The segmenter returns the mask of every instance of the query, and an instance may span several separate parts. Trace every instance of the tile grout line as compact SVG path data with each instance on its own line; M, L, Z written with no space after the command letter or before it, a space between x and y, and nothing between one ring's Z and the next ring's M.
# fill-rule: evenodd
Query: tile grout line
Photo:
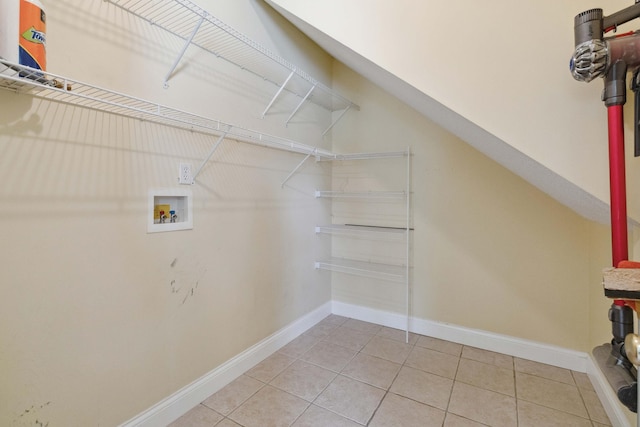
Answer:
M375 416L383 402L387 396L391 392L390 390L402 369L405 365L406 361L408 357L411 352L415 347L416 343L411 344L411 349L400 365L400 369L396 373L393 379L388 387L385 391L385 393L365 425L368 426L371 422ZM412 400L414 399L409 399ZM446 412L445 415L446 417Z

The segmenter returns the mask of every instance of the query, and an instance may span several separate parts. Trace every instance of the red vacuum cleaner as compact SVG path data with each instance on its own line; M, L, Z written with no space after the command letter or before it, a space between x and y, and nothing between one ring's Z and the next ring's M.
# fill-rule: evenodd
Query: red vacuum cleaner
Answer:
M604 16L602 9L591 9L577 15L574 20L575 50L569 65L575 80L589 82L600 76L604 81L603 99L608 115L612 260L613 267L622 268L631 264L637 268L637 263L628 263L628 243L626 191L623 107L626 102L627 87L626 82L628 71L632 72L631 88L635 94L635 156L640 156L640 31L632 32L605 38L604 34L616 30L619 25L640 17L640 0L635 4L609 16ZM615 299L608 313L612 325L612 344L594 348L594 355L605 375L617 393L620 400L633 412L637 412L637 372L626 356L624 348L625 337L633 332L633 312L627 301L640 299L640 295L618 295L605 289L605 296Z

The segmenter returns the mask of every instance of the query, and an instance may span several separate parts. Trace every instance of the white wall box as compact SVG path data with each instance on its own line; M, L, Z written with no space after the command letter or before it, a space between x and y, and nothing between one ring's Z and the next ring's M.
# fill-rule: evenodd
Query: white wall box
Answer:
M153 189L149 190L148 201L148 209L147 232L151 233L184 230L193 229L192 193L190 189L179 189L167 188L165 189Z

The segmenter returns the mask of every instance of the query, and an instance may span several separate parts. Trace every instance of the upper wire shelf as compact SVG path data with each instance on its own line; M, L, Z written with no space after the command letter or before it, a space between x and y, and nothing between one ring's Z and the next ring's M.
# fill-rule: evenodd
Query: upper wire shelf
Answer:
M307 100L323 107L331 112L343 111L326 130L323 135L350 109L359 109L358 105L329 88L295 65L272 52L220 20L189 0L104 0L182 39L185 45L165 78L165 86L191 43L192 44L279 87L272 100L263 112L264 117L284 89L294 93L302 100L287 120L287 124Z

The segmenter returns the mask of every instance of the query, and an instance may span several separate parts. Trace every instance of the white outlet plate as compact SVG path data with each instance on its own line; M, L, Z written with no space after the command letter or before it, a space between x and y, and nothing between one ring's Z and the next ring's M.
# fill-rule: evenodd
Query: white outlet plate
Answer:
M192 173L191 164L187 163L180 163L179 166L179 175L178 179L180 184L190 185L193 184L193 180Z

